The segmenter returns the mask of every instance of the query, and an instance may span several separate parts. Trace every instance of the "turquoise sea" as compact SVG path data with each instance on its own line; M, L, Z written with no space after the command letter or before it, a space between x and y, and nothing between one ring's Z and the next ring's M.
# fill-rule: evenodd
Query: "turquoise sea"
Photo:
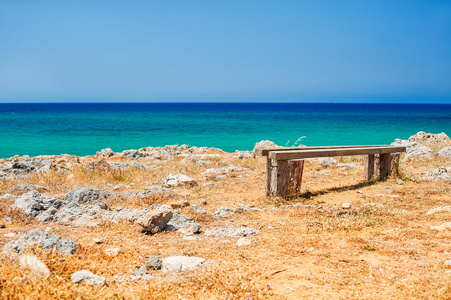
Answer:
M56 103L22 104L0 104L0 158L6 158L17 154L29 156L58 154L93 155L98 151L108 147L117 152L127 149L136 149L149 146L181 145L218 147L228 152L239 150L251 150L257 141L269 139L282 146L291 146L301 137L300 143L310 146L325 145L338 145L389 144L396 138L406 139L419 131L451 134L451 104L354 104L310 103Z

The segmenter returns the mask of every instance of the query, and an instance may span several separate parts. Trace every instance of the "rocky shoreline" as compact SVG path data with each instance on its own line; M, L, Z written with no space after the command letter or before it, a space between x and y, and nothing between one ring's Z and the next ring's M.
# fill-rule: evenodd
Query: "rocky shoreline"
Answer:
M191 241L206 239L235 239L236 246L245 247L253 244L249 238L260 234L259 228L227 224L222 221L235 215L257 213L269 210L244 203L233 206L217 206L214 210L206 208L207 202L203 199L192 204L190 190L197 189L217 190L219 181L228 178L238 178L244 181L251 177L264 178L264 172L256 172L249 162L256 160L256 152L265 147L277 146L269 141L258 142L252 151L239 151L228 153L216 148L180 146L150 147L116 153L108 148L97 152L95 156L79 157L67 154L35 157L17 156L0 160L0 180L4 183L15 181L22 182L0 192L0 202L12 203L11 209L21 212L25 218L33 218L37 222L49 226L48 230L34 229L25 233L17 239L4 244L3 249L4 256L19 255L25 253L26 248L39 246L44 250L54 249L64 255L77 253L77 243L72 239L50 234L54 225L70 227L95 227L110 222L138 225L143 235L155 235L165 232L177 232L182 240ZM420 132L406 140L396 139L391 145L408 147L402 160L441 160L445 164L437 169L432 169L418 177L418 181L451 181L451 141L446 134L429 134ZM211 263L204 257L176 255L165 257L150 256L146 265L141 265L131 274L108 279L94 274L89 270L80 270L71 275L72 282L93 285L106 285L108 280L130 281L143 280L154 280L155 270L162 272L196 270ZM98 174L114 173L119 178L125 174L137 174L144 177L158 172L152 180L117 184L112 180L104 184L104 188L79 186L60 194L57 188L26 182L32 176L45 176L51 174L62 176L67 180L81 175L94 177ZM314 174L324 174L332 166L345 170L350 170L361 167L361 162L339 162L332 158L310 160L319 165ZM322 205L297 204L271 208L282 209L305 207L322 210ZM150 201L154 203L140 208L128 207L114 203L128 204L132 201ZM195 176L170 171L175 168L189 170L185 165L196 171ZM117 256L121 251L118 247L105 249L106 256ZM11 224L12 215L3 213L0 225ZM344 202L341 207L328 209L329 212L348 210L352 205ZM206 227L198 220L211 219ZM397 185L405 184L401 179L397 179ZM234 166L234 162L243 162L241 166ZM68 189L62 185L62 190Z

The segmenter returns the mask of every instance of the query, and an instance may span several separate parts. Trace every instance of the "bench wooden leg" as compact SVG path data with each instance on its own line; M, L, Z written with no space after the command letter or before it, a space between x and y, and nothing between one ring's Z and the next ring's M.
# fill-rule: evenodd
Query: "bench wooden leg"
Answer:
M373 154L369 154L371 155L367 155L365 163L365 179L366 181L370 181L373 178L375 169L375 155Z
M304 160L276 160L268 158L267 161L267 197L272 198L277 196L287 198L295 196L300 194L304 162Z
M398 174L399 166L400 153L394 153L390 155L390 174L392 171L396 174Z
M379 159L379 179L381 180L385 179L389 176L391 169L391 163L390 165L391 158L391 154L389 153L387 154L380 154Z

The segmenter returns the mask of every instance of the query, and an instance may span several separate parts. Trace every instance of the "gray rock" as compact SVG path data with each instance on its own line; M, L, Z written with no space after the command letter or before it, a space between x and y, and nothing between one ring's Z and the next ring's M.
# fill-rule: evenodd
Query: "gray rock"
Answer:
M97 152L97 156L107 157L111 157L114 156L114 152L109 148L105 148L107 149L103 149L99 152Z
M251 158L255 158L255 154L254 151L238 151L238 158L241 159Z
M195 205L193 205L189 207L189 211L190 210L196 213L205 214L207 213L207 211L200 207Z
M138 268L134 273L135 276L142 276L146 274L147 270L146 266L142 266Z
M438 153L441 157L448 159L451 159L451 147L445 147L441 149Z
M71 277L72 282L75 283L84 283L90 285L100 285L104 286L106 283L106 278L99 276L98 276L94 274L88 270L82 270L74 273Z
M451 181L451 176L448 172L448 171L445 167L441 167L431 172L428 172L426 176L427 179L431 179L436 181L440 180L445 181Z
M28 183L24 183L26 184L18 184L12 187L9 191L10 192L28 192L32 190L36 190L39 191L39 190L43 191L48 190L42 186Z
M234 213L243 213L248 211L252 209L251 208L243 204L238 205L234 210Z
M215 227L217 228L210 229L205 232L205 235L209 236L213 236L234 237L243 237L252 236L258 234L258 231L254 229L247 227L229 228L219 227Z
M165 271L192 271L200 268L203 263L206 262L204 258L197 257L179 256L171 256L173 257L168 257L163 259L162 262L162 270Z
M155 256L150 256L147 262L146 263L145 267L148 269L153 270L151 269L160 270L162 267L162 261L159 257Z
M68 253L73 254L76 252L76 245L74 241L70 239L63 239L57 235L50 235L40 229L35 229L22 236L17 240L9 243L5 245L3 250L6 254L12 251L18 253L22 253L25 248L35 246L36 244L41 246L43 250L49 250L55 248L59 252L64 254Z
M404 158L404 160L415 157L421 157L430 159L436 157L438 154L430 148L416 142L410 142L406 140L394 139L396 140L390 145L394 146L405 146L406 148L406 154Z
M134 168L141 170L145 170L146 169L145 166L139 163L135 162L126 163L124 162L110 162L109 164L111 168L123 170L121 169Z
M63 200L64 203L88 204L93 204L105 199L112 195L114 193L107 191L98 189L90 188L76 188L64 195Z
M174 187L180 185L188 185L193 186L197 185L197 184L196 180L188 176L182 174L174 175L176 174L171 174L166 178L161 181L167 186L172 187Z
M194 219L188 216L178 213L174 213L167 225L168 225L167 229L171 230L175 228L176 229L188 229L192 232L195 233L199 233L200 231L201 226L194 221Z
M228 217L234 214L232 211L232 209L227 207L220 207L213 213L213 217L218 218L223 218Z
M274 142L267 140L263 140L261 141L256 143L254 148L253 151L255 154L256 155L262 155L261 150L268 148L273 148L278 147Z
M142 156L142 154L137 150L131 149L133 150L126 150L121 153L121 156L128 159L133 159L138 158Z
M162 205L154 210L149 212L144 216L138 220L138 224L141 226L143 231L153 234L160 232L165 229L166 226L173 216L172 208L168 205Z
M399 185L403 185L404 183L404 181L398 178L397 180L396 178L396 183Z

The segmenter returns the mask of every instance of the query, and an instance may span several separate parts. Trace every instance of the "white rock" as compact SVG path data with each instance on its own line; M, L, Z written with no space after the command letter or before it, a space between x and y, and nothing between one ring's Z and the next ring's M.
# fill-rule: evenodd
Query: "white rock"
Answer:
M118 247L114 248L110 248L105 250L106 255L111 256L116 256L121 252L120 248L116 248Z
M237 246L239 247L248 246L249 246L253 243L250 240L243 237L241 238L239 238L236 243Z
M343 208L341 209L350 209L351 207L351 203L342 203L341 207Z
M106 284L106 278L99 276L98 276L94 274L88 270L82 270L74 273L71 277L72 282L75 283L84 283L90 285L102 285L102 286Z
M202 263L204 263L206 259L198 257L180 256L171 256L173 257L169 257L162 259L162 270L165 271L189 271L197 269L201 267Z

